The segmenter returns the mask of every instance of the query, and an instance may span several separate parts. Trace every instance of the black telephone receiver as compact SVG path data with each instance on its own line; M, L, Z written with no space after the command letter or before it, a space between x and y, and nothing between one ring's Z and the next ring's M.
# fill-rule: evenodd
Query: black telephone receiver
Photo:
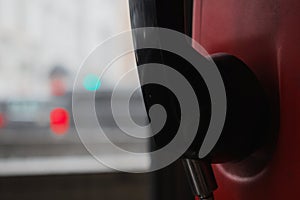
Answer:
M210 152L204 157L199 156L199 152L207 135L207 131L211 118L211 108L212 104L206 84L201 75L193 70L193 66L179 56L167 51L156 49L140 49L135 51L138 66L149 63L158 63L166 65L180 72L187 79L194 89L198 99L201 115L201 119L195 139L182 158L186 170L195 196L197 196L202 199L213 199L213 192L217 186L210 163L221 163L240 160L245 158L265 144L270 136L268 132L270 123L270 110L266 96L263 89L255 75L245 63L235 56L224 53L215 54L211 56L219 71L223 80L226 92L227 104L226 120L220 137ZM171 29L191 36L192 22L192 0L185 1L179 0L129 0L132 28L153 27L159 27ZM153 105L158 104L162 105L165 109L167 113L166 123L159 133L154 136L151 145L152 150L157 150L168 144L175 136L176 131L179 126L181 116L180 107L176 98L168 89L158 85L144 85L142 89L145 105L148 112ZM139 77L142 85L144 80L148 77L155 76L145 68L138 68ZM133 35L135 44L147 40L147 36L143 37ZM168 78L168 73L163 75Z

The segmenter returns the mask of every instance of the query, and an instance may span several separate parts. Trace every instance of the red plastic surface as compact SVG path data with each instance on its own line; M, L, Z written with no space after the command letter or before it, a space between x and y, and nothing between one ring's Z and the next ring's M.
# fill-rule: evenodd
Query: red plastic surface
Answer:
M296 0L195 0L194 11L194 15L193 36L209 53L226 52L237 56L250 66L262 82L274 104L279 98L280 108L280 128L277 145L272 159L261 173L254 177L245 178L223 170L221 165L215 165L214 169L219 186L219 188L216 192L216 200L253 200L300 199L300 79L300 1Z

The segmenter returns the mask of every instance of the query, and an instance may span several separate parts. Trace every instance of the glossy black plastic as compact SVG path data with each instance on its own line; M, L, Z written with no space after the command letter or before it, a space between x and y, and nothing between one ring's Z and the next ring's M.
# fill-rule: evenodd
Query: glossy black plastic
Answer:
M225 125L218 143L205 159L216 163L239 160L243 159L261 147L266 143L269 136L269 108L262 88L255 75L246 64L234 56L226 54L211 55L222 76L226 90L227 100L227 111ZM137 64L140 65L148 63L160 63L171 67L177 70L189 81L197 95L199 103L201 118L197 135L193 143L184 155L185 158L197 159L199 150L205 136L210 121L211 109L211 103L209 94L206 85L201 76L187 61L177 55L162 50L152 49L144 49L136 51ZM130 0L131 22L133 28L146 27L153 26L167 28L191 35L191 25L192 1L172 0ZM160 104L164 106L167 112L167 120L165 125L161 131L153 138L151 146L153 150L161 148L170 142L173 138L179 125L180 117L180 110L178 102L174 95L167 88L157 85L146 85L142 89L145 104L147 111L153 104ZM139 71L139 77L142 84L146 76L155 76L155 74L151 74L145 69ZM133 36L136 44L143 40L148 38L138 38Z

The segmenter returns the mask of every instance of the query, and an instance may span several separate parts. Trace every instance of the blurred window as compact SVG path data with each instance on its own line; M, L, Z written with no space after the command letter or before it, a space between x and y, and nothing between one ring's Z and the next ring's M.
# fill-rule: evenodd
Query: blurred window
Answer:
M81 64L93 49L103 41L116 34L130 29L129 11L127 1L121 0L61 0L57 1L49 0L0 0L0 175L21 174L32 174L109 171L107 167L101 166L92 158L81 143L76 131L72 117L72 89L75 78ZM127 70L135 65L134 55L130 54L116 63L117 66L109 78L104 80L107 84L103 85L105 92L96 97L96 107L102 112L103 105L107 105L106 95L112 90L114 82ZM110 129L112 134L119 131L113 121L109 117L104 123L107 129ZM124 93L129 87L137 86L138 80L136 75L124 88ZM121 143L134 148L135 144L116 138L116 143ZM59 134L53 133L59 125L52 123L60 123L63 118L63 129L59 129ZM147 160L139 162L140 167L147 167ZM144 110L140 109L136 114L145 117ZM93 87L93 79L86 83L89 88ZM61 109L65 112L57 113L57 109ZM87 126L87 134L91 131ZM101 144L102 147L110 144ZM64 113L63 117L58 115ZM145 149L146 144L142 144Z

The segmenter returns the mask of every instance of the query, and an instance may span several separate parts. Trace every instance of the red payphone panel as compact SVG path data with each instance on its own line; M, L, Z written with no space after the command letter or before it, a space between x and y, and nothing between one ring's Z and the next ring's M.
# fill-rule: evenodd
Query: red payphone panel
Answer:
M259 170L252 174L248 172L255 168L259 160L249 160L233 164L231 168L221 164L215 165L214 169L218 183L221 187L216 191L216 199L229 200L245 200L291 199L295 199L299 196L298 183L300 179L300 133L300 123L297 123L300 115L300 60L298 54L300 50L300 2L296 0L268 0L264 1L258 0L247 1L233 0L195 0L194 5L193 36L209 53L224 52L237 56L251 67L263 84L274 107L280 106L280 122L274 125L279 127L279 131L275 150L267 164ZM245 165L246 167L239 167Z

